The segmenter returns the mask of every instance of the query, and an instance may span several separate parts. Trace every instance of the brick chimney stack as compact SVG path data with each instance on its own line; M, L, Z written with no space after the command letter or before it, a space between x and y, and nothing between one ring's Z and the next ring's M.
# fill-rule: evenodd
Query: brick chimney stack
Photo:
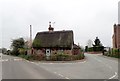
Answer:
M55 28L51 27L51 22L49 22L49 29L48 27L49 32L51 32L55 30L53 29Z

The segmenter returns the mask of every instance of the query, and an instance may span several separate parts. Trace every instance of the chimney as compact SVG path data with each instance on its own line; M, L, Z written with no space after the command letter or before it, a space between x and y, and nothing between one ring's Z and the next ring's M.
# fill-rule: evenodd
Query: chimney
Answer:
M116 24L114 24L114 27L116 27Z
M51 32L55 30L53 29L55 28L51 27L51 22L49 22L49 29L48 27L49 32Z

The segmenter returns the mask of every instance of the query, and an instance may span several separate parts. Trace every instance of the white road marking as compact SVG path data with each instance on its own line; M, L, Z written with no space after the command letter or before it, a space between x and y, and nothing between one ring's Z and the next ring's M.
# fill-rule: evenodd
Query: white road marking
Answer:
M31 62L27 60L25 60L28 62Z
M7 60L9 59L1 59L0 62L9 61ZM13 59L14 61L21 61L23 59ZM10 59L8 60L11 61L13 60L11 59Z
M53 72L56 74L57 74L57 72Z
M108 79L112 79L117 76L117 72L115 72L115 74L111 77Z
M23 59L14 59L14 61L21 61Z
M8 61L8 59L4 59L6 60L2 60L4 61Z
M30 62L33 63L35 62Z
M60 77L64 77L65 79L69 79L70 81L70 78L66 77L63 75L56 72L53 72L56 74L60 76Z
M65 77L65 79L69 79L71 78Z
M77 62L80 63L85 63L87 61L82 61L84 62Z
M1 59L0 62L8 61L8 59Z
M59 76L64 77L62 74L58 74Z

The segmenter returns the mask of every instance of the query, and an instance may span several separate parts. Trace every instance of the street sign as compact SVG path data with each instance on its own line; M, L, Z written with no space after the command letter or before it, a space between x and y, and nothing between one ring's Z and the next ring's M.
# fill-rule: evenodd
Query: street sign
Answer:
M46 49L46 56L48 56L49 58L50 54L50 49Z

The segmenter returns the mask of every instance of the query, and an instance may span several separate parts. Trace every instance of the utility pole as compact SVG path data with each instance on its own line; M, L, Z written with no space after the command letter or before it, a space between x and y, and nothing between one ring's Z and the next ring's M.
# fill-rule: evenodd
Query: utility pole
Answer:
M32 25L30 25L30 49L32 46Z
M28 51L30 55L33 53L32 50L32 25L30 25L30 33L29 46L29 50Z

